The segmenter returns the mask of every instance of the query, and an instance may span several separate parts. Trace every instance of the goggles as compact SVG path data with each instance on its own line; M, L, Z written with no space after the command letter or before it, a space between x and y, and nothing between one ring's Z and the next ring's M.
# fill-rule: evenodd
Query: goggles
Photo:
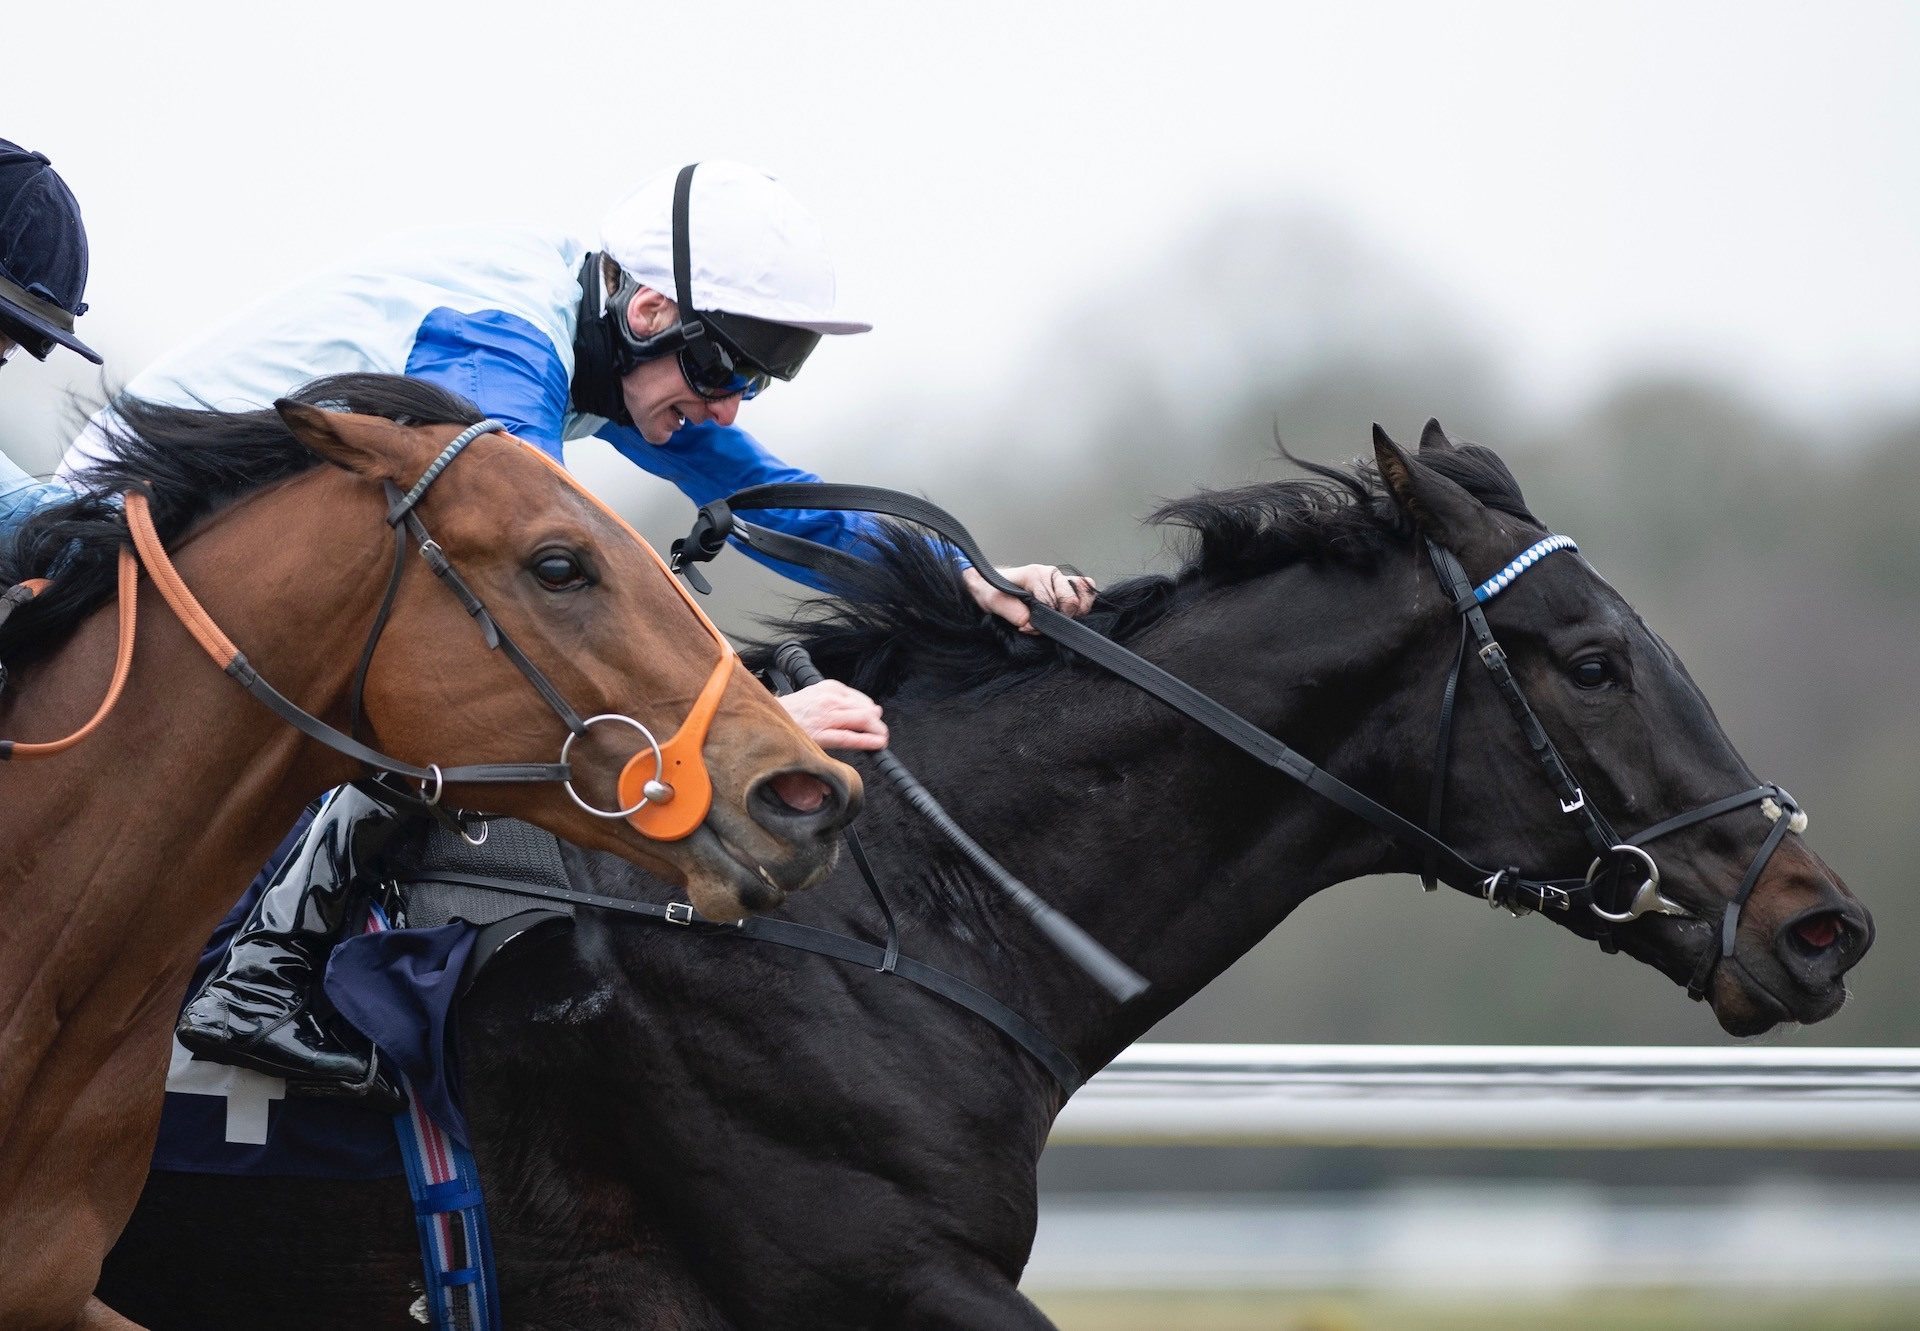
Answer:
M683 374L694 391L710 401L737 396L751 401L775 378L791 381L820 339L820 333L739 315L711 311L679 325L678 361Z

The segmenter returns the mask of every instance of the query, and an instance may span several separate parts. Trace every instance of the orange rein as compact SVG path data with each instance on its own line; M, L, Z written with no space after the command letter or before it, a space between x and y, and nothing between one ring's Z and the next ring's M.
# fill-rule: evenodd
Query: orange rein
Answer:
M137 628L137 586L142 560L164 597L199 643L224 667L237 652L189 592L170 561L153 526L146 494L131 490L122 497L134 547L121 547L118 571L119 628L115 668L106 695L93 716L77 730L62 739L43 742L0 741L0 760L42 758L62 752L84 740L104 722L119 700L130 673ZM19 584L37 595L50 584L47 579L28 579Z
M118 576L119 614L119 643L114 671L105 698L90 720L73 733L59 740L32 743L0 740L0 760L41 758L62 752L86 738L105 720L118 701L130 672L135 638L139 565L131 549L123 546L120 553ZM17 585L31 587L35 596L49 584L47 579L30 579Z

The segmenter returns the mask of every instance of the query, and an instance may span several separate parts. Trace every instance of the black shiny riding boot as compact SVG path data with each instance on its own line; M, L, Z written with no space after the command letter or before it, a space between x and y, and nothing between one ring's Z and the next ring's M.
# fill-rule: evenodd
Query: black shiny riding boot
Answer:
M183 1012L175 1032L183 1046L200 1058L254 1069L289 1080L289 1093L360 1099L370 1107L396 1112L406 1101L369 1043L316 1001L327 957L345 922L356 878L404 819L352 786L335 791L259 899L220 965Z

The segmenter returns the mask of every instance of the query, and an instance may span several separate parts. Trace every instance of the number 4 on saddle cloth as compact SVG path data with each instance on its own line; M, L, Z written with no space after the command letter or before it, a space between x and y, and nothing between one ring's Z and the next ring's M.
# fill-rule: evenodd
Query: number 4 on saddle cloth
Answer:
M376 878L363 883L355 919L365 919L377 901L394 927L363 931L355 924L327 961L323 1003L374 1044L385 1061L402 1072L417 1106L460 1147L468 1145L450 1025L457 998L500 949L571 918L565 904L528 907L527 900L452 881L434 881L434 874L493 877L561 889L567 882L555 838L524 823L497 821L480 847L470 844L438 822L418 819L399 833L381 855ZM176 1046L153 1168L165 1172L365 1179L401 1176L405 1172L391 1117L353 1101L288 1095L284 1080L201 1060ZM209 941L190 992L196 994L309 823L305 816Z

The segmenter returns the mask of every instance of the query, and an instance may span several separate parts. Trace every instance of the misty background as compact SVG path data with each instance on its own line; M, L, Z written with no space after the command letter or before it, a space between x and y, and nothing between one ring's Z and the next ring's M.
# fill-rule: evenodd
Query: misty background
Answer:
M599 213L639 178L706 154L770 167L823 219L839 260L843 304L876 322L872 335L826 341L799 381L747 406L740 422L783 456L830 478L917 490L961 516L1001 562L1071 561L1104 580L1172 563L1161 534L1139 522L1160 498L1285 474L1274 444L1331 462L1365 452L1372 421L1411 444L1427 416L1504 454L1543 521L1569 534L1685 660L1754 770L1788 787L1811 813L1810 843L1874 911L1880 934L1839 1016L1768 1043L1920 1043L1917 791L1920 787L1920 380L1919 10L1898 4L1272 5L698 6L344 5L316 13L238 5L45 7L8 18L7 48L72 54L11 64L0 94L0 135L49 153L82 200L94 246L93 309L79 324L117 380L283 282L401 226L487 218L572 226L592 236ZM1325 892L1150 1037L1209 1042L1724 1043L1708 1012L1643 965L1396 878ZM1051 1167L1050 1186L1154 1188L1171 1172L1224 1187L1362 1186L1414 1172L1720 1180L1824 1170L1914 1183L1907 1156L1541 1155L1466 1158L1355 1152L1124 1153L1083 1149ZM100 376L62 355L0 375L0 448L31 469L50 470ZM691 518L686 501L592 441L569 447L569 464L662 548ZM744 632L790 590L741 556L713 565L718 622Z

